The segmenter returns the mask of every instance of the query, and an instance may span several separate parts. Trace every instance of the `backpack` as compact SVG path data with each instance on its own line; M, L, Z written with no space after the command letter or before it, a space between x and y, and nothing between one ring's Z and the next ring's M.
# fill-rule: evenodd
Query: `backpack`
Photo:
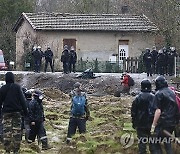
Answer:
M129 76L128 77L128 85L130 86L134 86L135 83L133 78Z
M85 114L85 109L86 97L82 95L79 96L75 95L74 97L73 95L72 102L72 110L71 111L72 115L77 116L81 116Z

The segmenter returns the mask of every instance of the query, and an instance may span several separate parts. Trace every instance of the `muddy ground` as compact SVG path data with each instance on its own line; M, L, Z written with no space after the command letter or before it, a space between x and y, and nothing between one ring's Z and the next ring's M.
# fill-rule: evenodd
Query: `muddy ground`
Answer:
M61 73L41 73L37 74L33 73L28 73L24 74L16 74L16 81L24 87L29 89L34 88L38 88L42 90L44 94L45 98L43 100L46 118L45 125L50 145L52 145L52 149L45 151L41 151L41 145L37 146L37 141L36 144L28 145L24 140L24 136L22 142L21 149L21 153L25 154L29 153L36 154L34 153L55 154L100 154L110 153L123 154L125 153L130 154L137 154L137 145L136 132L131 128L130 110L132 101L134 98L134 96L121 95L121 97L115 97L114 94L117 90L121 89L120 78L121 74L113 76L114 75L103 75L100 77L93 79L77 79L75 74L64 75ZM82 83L82 87L88 94L88 102L90 107L91 113L91 119L87 123L87 133L82 135L76 134L73 139L70 145L66 145L65 141L66 137L69 118L70 108L70 99L68 93L73 89L73 84L78 81L78 82ZM133 138L135 139L135 143L131 147L126 148L125 144L121 140L121 136L126 133L131 134L133 133ZM140 82L144 77L137 75L134 77L135 81L135 85L132 89L136 94L140 89ZM3 153L2 146L0 148L0 153ZM174 149L178 152L179 149L176 146ZM0 78L3 79L3 75L1 74ZM152 81L155 78L151 78Z

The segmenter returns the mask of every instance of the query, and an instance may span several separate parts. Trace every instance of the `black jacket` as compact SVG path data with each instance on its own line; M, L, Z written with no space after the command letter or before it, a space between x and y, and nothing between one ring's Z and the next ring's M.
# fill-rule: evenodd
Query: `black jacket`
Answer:
M69 62L70 58L69 50L65 49L62 53L61 58L61 62Z
M155 110L154 103L153 105L154 99L154 95L152 93L148 92L141 92L135 99L133 102L131 110L131 114L132 120L133 128L151 128L152 123L153 121Z
M44 120L44 112L43 108L42 101L38 99L32 99L29 104L29 118L30 122L43 122Z
M53 57L53 52L49 49L45 51L44 56L46 61L51 61Z
M75 51L74 50L70 50L70 63L73 63L71 64L76 63L77 59L77 55Z
M21 88L18 84L14 83L14 76L11 72L7 72L9 73L6 73L6 85L2 86L0 90L0 108L2 108L2 113L9 113L16 112L20 112L24 115L26 116L28 111L27 112L27 108L24 96Z
M157 91L155 95L155 102L154 100L157 109L160 109L161 111L160 119L158 120L158 124L162 126L162 127L166 127L175 126L178 120L178 106L177 106L175 93L170 89L168 87L164 87Z

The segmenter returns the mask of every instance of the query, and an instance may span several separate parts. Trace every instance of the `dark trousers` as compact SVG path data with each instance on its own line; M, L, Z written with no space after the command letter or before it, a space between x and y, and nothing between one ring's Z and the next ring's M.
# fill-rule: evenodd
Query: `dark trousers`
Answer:
M4 113L3 118L3 135L4 139L3 144L4 142L4 147L7 153L8 152L12 151L14 152L18 152L20 148L20 146L22 134L21 123L22 125L21 114L19 112L16 112L12 113Z
M30 125L30 129L29 136L28 140L32 142L34 142L37 135L38 138L39 136L40 141L42 142L42 146L47 146L48 142L47 140L46 131L44 127L44 122L38 122L40 121L36 122L35 121L35 125Z
M138 146L139 150L139 154L146 154L147 153L146 149L147 143L146 142L142 142L146 140L150 137L151 133L150 135L150 129L140 128L138 128L137 131L137 133L139 141ZM152 143L149 143L149 152L150 150L151 154L154 154L155 149L154 148Z
M158 140L162 140L162 142L165 138L167 141L170 141L170 137L168 137L165 133L164 135L163 130L165 130L172 134L173 130L174 132L174 127L166 127L162 128L159 126L158 125L155 129L155 133L157 136ZM173 148L172 150L171 142L164 142L164 146L165 148L166 154L173 154ZM159 142L154 144L155 151L156 153L154 154L163 154L160 143Z
M36 72L40 72L40 65L41 61L39 60L35 60L34 71Z
M77 127L78 129L80 134L83 133L87 132L86 131L86 119L75 118L71 117L69 121L68 131L67 138L71 138L76 132Z
M0 142L3 142L3 127L2 118L0 118Z
M150 76L148 75L152 76L152 71L151 64L147 63L146 65L145 63L147 76Z
M51 69L51 71L54 72L52 62L52 60L46 60L45 63L45 67L44 72L46 72L48 64L49 62Z
M169 62L168 67L168 73L171 77L174 73L174 62Z
M75 63L69 63L69 72L75 72Z
M69 63L67 62L63 62L63 71L64 73L68 73L69 71Z

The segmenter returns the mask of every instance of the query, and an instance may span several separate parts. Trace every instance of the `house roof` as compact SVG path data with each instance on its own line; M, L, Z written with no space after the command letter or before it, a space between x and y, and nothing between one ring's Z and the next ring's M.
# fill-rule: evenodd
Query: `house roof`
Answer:
M68 30L79 31L81 30L86 31L84 30L93 31L145 31L143 32L152 31L157 31L158 29L155 24L150 21L145 15L123 14L72 14L64 13L66 14L60 13L22 13L21 17L19 18L14 27L14 31L17 31L23 20L27 20L34 30L60 30L64 31Z

